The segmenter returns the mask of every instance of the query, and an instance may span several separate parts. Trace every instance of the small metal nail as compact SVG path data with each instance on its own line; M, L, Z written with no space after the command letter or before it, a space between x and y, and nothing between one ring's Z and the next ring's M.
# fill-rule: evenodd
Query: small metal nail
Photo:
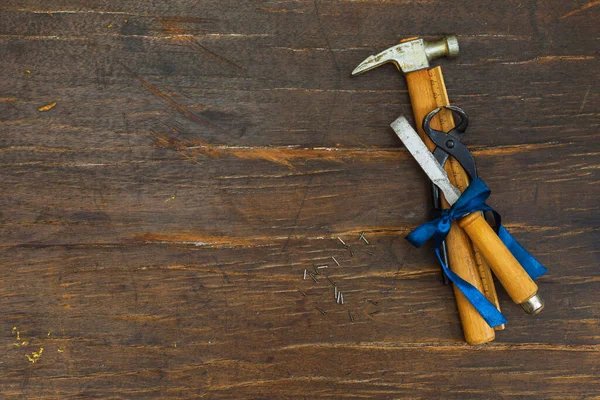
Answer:
M336 285L334 288L334 297L337 301L338 294L338 291Z
M307 274L307 269L304 269L303 278L305 280L306 280Z
M344 304L344 300L343 295L344 294L340 293L340 297L341 301L340 299L342 306Z
M347 246L345 242L339 237L336 238L345 246Z
M304 295L306 298L307 294L307 293L300 289L297 290Z
M367 244L369 244L368 240L366 239L364 235L365 233L366 232L362 232L359 238L359 241L362 240Z
M318 283L318 281L315 275L311 273L309 273L309 275L315 283Z
M322 315L326 315L328 313L322 309L318 307L314 307L320 312L321 312Z
M334 286L336 286L336 283L328 276L326 276L327 280Z
M341 266L339 262L337 261L335 257L331 256L333 257L331 257L333 260L337 265L337 266Z
M320 273L320 272L316 266L314 265L316 264L312 264L314 270L316 275L319 275Z
M320 266L316 268L319 269L319 270L324 268L328 268L328 266L326 265L322 265L324 266Z
M348 310L349 317L351 322L354 322L354 318L351 312L349 311Z
M336 302L339 304L340 304L340 300L342 295L341 291L338 291Z
M348 249L350 253L350 256L353 257L354 255L354 254L351 248L348 246Z

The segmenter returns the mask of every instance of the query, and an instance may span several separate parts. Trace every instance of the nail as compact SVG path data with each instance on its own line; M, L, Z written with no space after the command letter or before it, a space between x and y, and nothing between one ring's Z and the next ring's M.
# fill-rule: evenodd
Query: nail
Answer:
M344 300L343 295L344 294L340 293L341 302L342 306L344 304Z
M327 280L334 286L336 286L336 283L328 276L326 276Z
M307 294L307 293L300 289L297 290L304 295L306 298Z
M351 322L354 322L354 318L351 312L349 311L348 310L349 317Z
M320 312L321 312L322 315L326 315L328 313L322 309L318 307L314 307Z
M339 262L337 261L335 257L331 256L333 257L331 257L333 260L337 265L337 266L341 266Z
M328 268L328 266L327 265L323 265L325 266L320 266L316 268L318 269Z
M366 239L364 235L365 233L366 232L362 232L360 236L359 241L361 240L365 240L363 241L367 244L369 244L368 240Z
M337 301L338 294L338 291L336 285L334 288L334 297Z
M318 283L318 281L314 274L310 273L309 274L311 278L312 278L315 283Z
M347 246L345 242L339 237L336 238L345 246Z
M306 279L307 273L307 269L304 269L303 278L305 281Z
M336 303L337 302L339 305L340 303L341 295L342 295L341 291L339 291L337 295Z
M314 265L316 264L312 264L314 270L317 275L321 274L320 273L320 272L316 266Z

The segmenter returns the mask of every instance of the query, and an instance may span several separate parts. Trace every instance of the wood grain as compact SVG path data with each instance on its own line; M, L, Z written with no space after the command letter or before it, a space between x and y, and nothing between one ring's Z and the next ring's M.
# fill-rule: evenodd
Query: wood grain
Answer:
M599 310L597 165L599 89L596 30L599 7L569 1L447 2L170 1L164 2L73 0L53 2L5 0L0 5L0 155L0 266L0 391L6 399L125 398L542 398L571 399L592 398L598 394ZM492 344L476 348L465 345L451 288L440 285L439 270L431 248L413 249L402 237L429 216L429 198L423 175L388 127L391 120L411 112L404 78L391 66L352 79L349 72L367 56L408 36L435 36L444 31L458 34L462 55L442 64L450 98L470 114L471 122L465 141L474 151L482 179L494 190L489 203L503 213L503 223L550 271L538 281L547 305L540 316L528 317L499 289L500 301L509 323ZM331 284L326 279L302 280L303 269L322 264L344 294L345 305L334 304ZM338 236L351 246L353 255L337 241ZM41 113L38 108L57 102L52 109ZM370 244L357 242L363 230Z

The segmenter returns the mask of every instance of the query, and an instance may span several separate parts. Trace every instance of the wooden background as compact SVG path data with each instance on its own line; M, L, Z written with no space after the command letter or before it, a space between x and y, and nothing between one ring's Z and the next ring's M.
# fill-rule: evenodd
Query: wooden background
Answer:
M582 399L599 396L600 316L598 208L599 2L587 0L456 1L152 0L1 0L0 5L0 143L1 159L0 206L0 392L3 399L103 398L107 399L380 398ZM510 323L489 346L471 347L464 343L451 287L440 284L440 271L430 247L414 250L402 237L427 218L429 209L428 187L421 172L388 126L398 115L411 115L404 78L390 65L351 79L350 72L360 61L408 36L434 36L447 31L459 34L460 58L441 61L451 101L469 111L472 121L465 140L474 151L482 177L494 191L490 202L502 212L507 228L550 269L539 282L547 307L539 317L526 316L501 290L501 302ZM345 305L334 304L331 284L321 276L318 283L301 278L312 263L323 266L345 295ZM351 246L353 257L335 238L339 236ZM43 113L37 109L54 102L57 106ZM357 242L362 230L371 244Z

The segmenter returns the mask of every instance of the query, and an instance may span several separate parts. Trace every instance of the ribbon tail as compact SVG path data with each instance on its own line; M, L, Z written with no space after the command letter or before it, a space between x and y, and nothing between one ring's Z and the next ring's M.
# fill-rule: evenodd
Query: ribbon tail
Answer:
M523 267L530 277L534 280L543 275L547 272L547 269L534 257L501 225L498 230L498 235L501 240L515 257L517 260Z
M472 285L450 270L443 261L440 254L439 248L436 248L435 251L444 271L448 277L459 289L467 299L475 308L491 328L507 323L507 320L489 300L478 290Z

